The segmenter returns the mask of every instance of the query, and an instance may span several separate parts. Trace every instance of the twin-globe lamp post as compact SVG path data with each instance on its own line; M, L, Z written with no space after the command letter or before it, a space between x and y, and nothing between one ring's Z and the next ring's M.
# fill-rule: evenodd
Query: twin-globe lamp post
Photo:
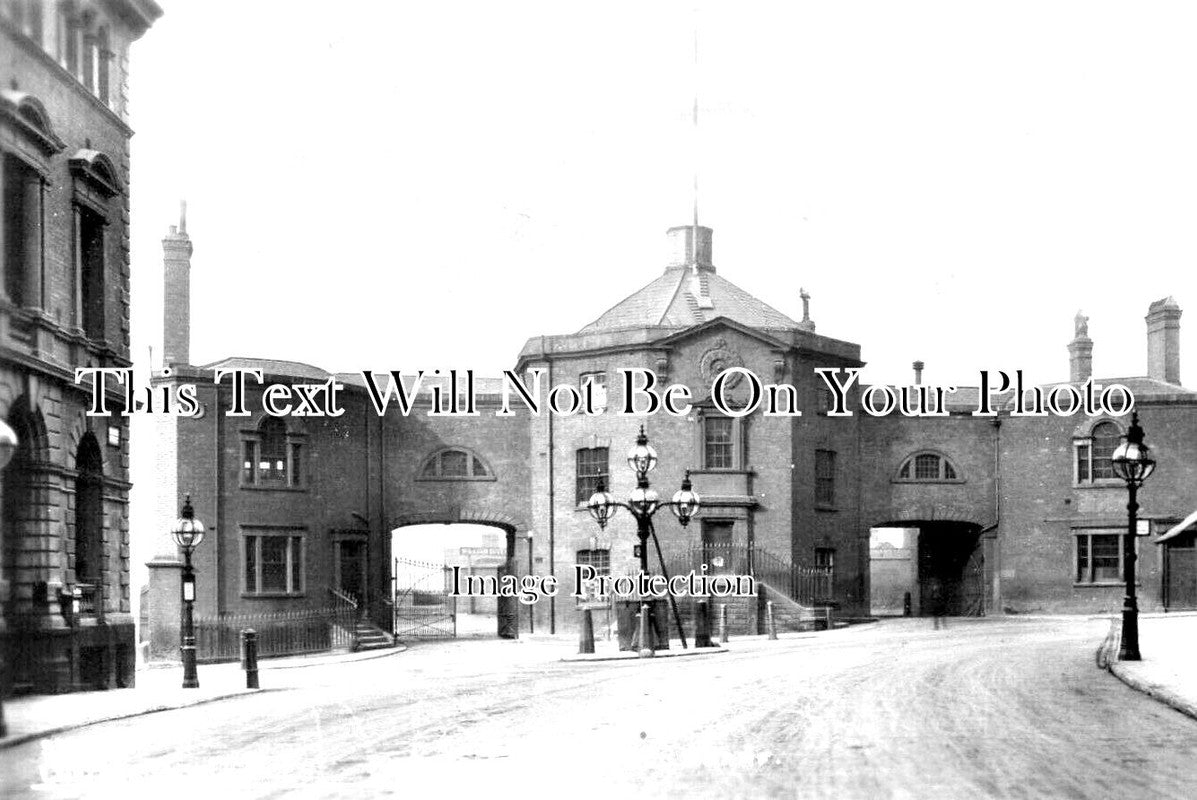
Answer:
M1116 474L1126 482L1128 489L1128 533L1124 540L1123 556L1126 590L1122 612L1122 630L1119 660L1140 660L1138 629L1138 612L1136 592L1136 577L1137 495L1138 489L1154 471L1156 463L1150 454L1150 448L1143 443L1144 433L1135 412L1132 417L1132 423L1123 441L1112 454L1112 464Z
M635 444L629 451L627 457L628 466L636 474L637 484L629 495L626 503L617 501L601 481L587 503L588 511L603 530L620 507L626 509L636 521L639 541L638 553L641 574L648 576L648 539L653 532L651 519L661 508L669 507L684 528L701 510L701 498L693 490L688 469L678 491L669 502L662 503L657 492L649 485L648 474L656 467L658 459L656 451L650 444L642 425ZM660 556L659 541L657 547Z
M13 430L4 420L0 420L0 470L4 469L9 463L19 444L18 438ZM3 649L0 647L0 738L5 737L7 732L3 712L3 696L7 682L3 657ZM0 588L6 596L6 579L0 570ZM4 537L8 533L0 529L0 552L4 546ZM12 498L5 498L11 503Z
M195 575L191 560L192 550L202 542L205 532L204 524L196 517L188 494L179 517L172 527L171 534L184 554L184 564L182 576L182 592L181 651L183 666L183 688L199 688L196 664L196 643L194 626L193 609L196 595L195 586Z

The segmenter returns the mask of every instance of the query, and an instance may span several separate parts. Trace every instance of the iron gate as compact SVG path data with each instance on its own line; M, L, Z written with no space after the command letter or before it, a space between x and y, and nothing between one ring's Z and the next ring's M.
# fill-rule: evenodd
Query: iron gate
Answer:
M450 594L450 569L445 565L400 558L395 558L393 576L394 634L397 639L414 638L452 638L456 636L456 597Z

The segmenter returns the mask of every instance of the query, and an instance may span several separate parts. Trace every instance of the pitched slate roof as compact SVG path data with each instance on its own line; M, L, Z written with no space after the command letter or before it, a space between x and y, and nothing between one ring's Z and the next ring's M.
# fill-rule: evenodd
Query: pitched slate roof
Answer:
M755 328L798 328L797 322L712 271L704 270L695 271L685 267L673 267L650 283L617 304L577 332L582 333L650 326L685 328L719 317L725 317Z
M245 357L230 357L199 367L206 370L227 369L260 369L265 374L324 381L330 377L330 373L315 366L298 362L273 359L265 359Z

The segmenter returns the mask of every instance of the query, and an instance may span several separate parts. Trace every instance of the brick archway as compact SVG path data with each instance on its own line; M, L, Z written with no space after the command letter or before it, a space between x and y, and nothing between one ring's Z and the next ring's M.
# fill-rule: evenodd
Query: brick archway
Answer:
M515 559L515 539L517 531L527 529L521 520L503 512L473 508L463 508L459 506L448 506L437 509L428 509L403 513L392 518L389 530L419 525L442 525L465 524L488 526L501 529L505 532L506 554L502 574L516 574ZM518 638L518 599L513 597L497 597L497 634L500 638L511 639Z
M972 508L942 504L910 504L876 517L869 528L905 528L918 530L917 537L902 548L870 548L870 568L871 590L891 601L905 590L907 608L913 603L913 613L920 615L982 616L989 612L993 606L987 575L992 571L992 537L984 534L993 528L977 521ZM898 562L910 565L905 581L898 574L907 569ZM889 607L893 602L883 602L882 606Z
M527 527L522 521L503 512L454 506L435 509L428 509L400 514L392 519L389 529L415 525L438 524L473 524L497 527L511 535Z

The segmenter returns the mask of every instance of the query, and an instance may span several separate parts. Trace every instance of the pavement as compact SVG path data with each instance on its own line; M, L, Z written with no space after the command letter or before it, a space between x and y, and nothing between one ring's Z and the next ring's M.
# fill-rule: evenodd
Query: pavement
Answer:
M1107 669L1126 684L1191 717L1197 718L1197 641L1197 614L1187 613L1139 616L1140 661L1118 661L1117 656L1120 644L1121 620L1118 616L1111 620L1110 630L1098 654L1098 665Z
M291 688L304 683L298 670L335 666L393 656L407 649L400 647L354 653L334 653L259 661L259 689L247 689L245 674L238 663L200 664L197 670L200 684L198 688L182 689L182 664L140 665L136 673L136 684L133 688L51 695L26 695L4 699L3 710L8 733L0 742L0 750L15 747L28 741L100 723L203 704L234 697Z

